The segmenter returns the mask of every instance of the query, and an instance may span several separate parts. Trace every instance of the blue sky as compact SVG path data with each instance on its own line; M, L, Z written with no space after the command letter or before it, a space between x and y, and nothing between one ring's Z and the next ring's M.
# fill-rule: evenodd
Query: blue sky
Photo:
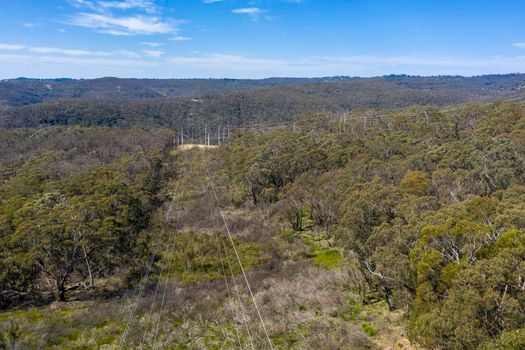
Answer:
M473 75L493 73L525 72L525 1L519 0L172 0L0 0L0 78L29 77L58 77L91 78L102 76L168 78L209 78L260 78L278 76L305 77L342 75L371 76L402 73L424 75L450 74Z

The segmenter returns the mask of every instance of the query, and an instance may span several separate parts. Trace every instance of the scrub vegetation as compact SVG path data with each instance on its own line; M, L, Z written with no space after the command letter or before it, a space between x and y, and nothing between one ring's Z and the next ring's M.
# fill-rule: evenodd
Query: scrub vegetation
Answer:
M427 106L349 111L344 119L329 113L311 113L280 127L236 131L218 148L176 149L176 127L142 126L61 125L0 130L0 324L0 349L133 349L138 348L199 349L267 348L284 349L522 349L525 341L525 103L496 101L441 108Z

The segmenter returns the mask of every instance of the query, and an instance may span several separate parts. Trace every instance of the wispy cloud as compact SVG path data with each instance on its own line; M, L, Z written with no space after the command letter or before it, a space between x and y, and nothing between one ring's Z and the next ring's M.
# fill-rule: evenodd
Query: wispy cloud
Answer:
M21 44L4 44L0 43L0 50L11 50L15 51L18 50L22 50L26 48L26 46Z
M146 12L153 13L157 11L157 7L153 1L149 0L124 0L122 1L99 1L98 4L101 7L107 9L116 9L120 10L139 9L145 10Z
M194 40L191 37L181 36L175 36L169 39L172 41L185 41Z
M266 58L216 53L211 55L171 56L163 58L161 62L168 64L190 67L202 68L227 67L234 69L263 70L270 70L275 69L293 72L299 70L306 73L310 70L316 72L323 70L330 71L336 74L344 74L348 72L365 71L379 71L384 70L388 72L416 70L422 68L437 68L445 70L455 71L459 74L463 71L470 69L484 71L522 71L525 66L525 55L517 56L470 57L428 56L411 54L392 56L368 55L333 56L304 57L294 59ZM31 46L21 43L0 43L0 51L14 51L27 52L29 57L50 57L54 54L58 57L69 57L73 59L94 58L129 58L137 59L142 57L161 58L166 54L163 50L153 49L164 44L156 42L142 42L141 44L153 48L139 52L126 50L98 51L81 49L50 47Z
M519 48L525 48L525 42L520 42L516 43L513 43L512 45Z
M155 42L141 42L140 44L145 46L154 47L159 47L164 45L163 43Z
M287 64L288 60L258 58L234 55L222 54L211 54L213 55L201 56L179 56L171 57L167 59L167 63L173 64L190 65L216 65L232 64L263 65L270 65Z
M71 56L111 56L111 53L107 52L100 52L84 50L63 49L59 48L47 47L29 47L29 51L36 53L49 54L57 53L59 54Z
M150 57L157 58L161 57L164 53L163 51L157 50L143 50L143 52L146 56Z
M259 14L263 12L264 11L259 8L255 7L252 7L248 8L240 8L232 10L233 13L240 14L247 14L252 15Z
M70 0L70 3L77 8L81 8L88 9L99 12L103 12L106 10L116 9L117 10L127 10L136 9L143 10L150 13L156 12L158 8L152 0L122 0L118 1L110 0Z
M257 78L273 76L288 76L303 77L339 75L372 76L394 73L418 74L422 75L443 74L477 75L487 73L503 73L524 71L525 63L525 55L517 56L470 57L438 56L428 56L411 54L391 56L368 55L330 56L287 58L276 58L256 57L219 53L204 55L170 56L162 50L158 49L141 50L140 53L122 50L112 51L96 51L47 47L33 47L21 44L0 44L0 63L9 69L2 74L29 71L41 76L48 75L50 71L61 72L69 72L77 78L86 73L74 68L80 66L95 66L101 68L92 72L111 74L122 76L132 76L167 77L171 76L188 77L214 77Z
M224 0L203 0L204 3L208 4L222 2L226 1Z
M266 12L265 11L257 7L249 7L245 8L238 8L231 11L235 14L248 15L251 21L257 21L262 13Z
M160 18L155 16L143 16L117 17L109 15L94 13L87 13L83 12L78 14L69 20L69 24L83 27L96 29L104 33L115 35L141 35L164 34L176 33L178 30L178 25L182 22L178 21L166 22Z
M100 0L70 0L75 7L82 10L69 17L66 21L67 24L81 27L94 29L101 33L117 36L149 35L160 34L176 34L183 21L163 18L160 13L162 8L156 5L154 1L150 0L122 0L118 1Z
M40 23L30 22L23 22L22 25L23 27L28 28L32 28L40 26Z
M32 47L28 50L35 53L50 54L59 54L69 56L87 56L110 57L114 57L119 56L131 58L138 58L141 56L139 54L133 51L126 50L108 51L99 51L83 50L67 49L48 47Z
M97 5L95 1L87 0L69 0L69 3L75 7L80 8L88 8L93 10L97 10Z
M74 49L51 47L35 47L29 46L22 44L0 44L0 51L4 50L15 51L15 50L19 51L23 50L34 54L51 55L56 54L61 56L88 57L116 57L137 58L141 55L133 51L127 50L103 51L98 51L78 49Z
M36 59L42 62L58 63L62 63L76 65L94 65L117 66L115 67L124 66L130 66L134 67L147 66L157 66L159 63L150 61L142 60L122 59L100 58L74 58L68 57L47 56L43 56Z
M117 67L122 66L130 66L134 67L147 66L151 67L159 65L159 62L144 60L125 59L113 58L90 58L55 56L44 56L0 54L0 62L7 63L13 63L31 65L37 63L69 64L72 65L94 65L113 66Z
M385 56L364 55L358 56L342 56L308 57L293 59L275 59L223 54L214 54L205 56L182 56L170 57L166 59L167 66L171 65L189 70L209 72L219 71L228 72L234 77L305 76L352 75L370 76L394 73L423 74L453 74L474 75L489 72L507 73L513 71L522 71L525 66L525 56L495 57L472 58L464 57L435 57L415 55Z

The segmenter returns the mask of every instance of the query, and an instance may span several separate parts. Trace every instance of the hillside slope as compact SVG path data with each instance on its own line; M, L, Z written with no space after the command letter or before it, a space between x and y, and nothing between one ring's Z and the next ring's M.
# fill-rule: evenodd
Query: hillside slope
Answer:
M293 120L308 113L339 113L363 109L403 108L413 105L441 106L478 100L519 95L522 99L525 94L520 87L525 85L525 75L509 75L505 76L486 76L474 78L452 77L421 78L415 77L393 77L366 79L319 81L306 84L299 80L278 79L261 81L238 81L239 85L248 84L249 88L239 88L243 91L182 97L142 98L133 95L123 99L113 97L112 93L104 94L104 89L94 91L102 95L94 99L89 94L66 100L51 99L46 102L17 107L9 107L0 112L0 127L6 128L54 125L84 125L171 127L185 130L187 137L196 139L203 133L206 126L213 128L260 123L276 123ZM236 83L211 80L200 82L205 85L220 86ZM177 81L183 88L190 88L199 81ZM168 84L172 81L149 81L150 84ZM139 91L146 94L148 90L148 84ZM224 87L221 92L230 91L229 87ZM141 81L124 81L131 84Z
M363 84L380 85L385 89L390 88L402 87L415 90L439 90L443 92L448 92L451 96L458 93L469 99L492 96L502 92L506 92L525 86L525 76L521 74L510 74L506 75L489 75L469 78L456 76L416 77L400 75L365 79L361 78L343 77L307 78L274 78L255 80L231 79L130 79L108 78L75 80L71 79L28 79L24 78L0 81L0 101L9 106L18 106L32 104L61 99L101 99L124 100L179 97L184 96L192 97L246 91L263 88L275 87L333 83L346 86L351 89Z
M2 287L0 321L2 343L22 349L99 348L113 349L168 344L175 349L244 348L269 348L268 339L276 349L391 349L411 347L484 350L522 348L525 344L525 304L523 288L525 261L525 103L499 102L440 109L423 106L402 109L350 114L345 122L325 114L302 117L294 125L236 133L219 148L178 150L173 143L174 129L68 126L0 131L0 144L3 149L0 190L0 283ZM235 250L246 271L245 281Z

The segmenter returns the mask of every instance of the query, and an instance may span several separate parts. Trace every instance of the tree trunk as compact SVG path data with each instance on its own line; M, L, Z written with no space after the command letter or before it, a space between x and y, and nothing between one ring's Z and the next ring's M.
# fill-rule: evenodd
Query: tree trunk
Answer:
M60 282L57 281L58 298L58 302L59 301L63 302L66 301L66 297L65 296L66 290L64 281Z
M385 300L388 306L390 312L393 311L394 311L394 306L392 300L392 293L391 289L387 286L386 282L382 281L381 283L384 292Z
M257 205L258 201L257 202L257 197L255 189L252 186L251 191L251 192L253 200L253 204L256 205Z
M89 276L89 286L90 288L94 287L94 280L93 275L89 261L85 248L82 246L84 257Z
M293 225L292 225L294 230L297 231L301 231L303 230L302 219L302 211L299 211L301 212L295 214L295 221Z

